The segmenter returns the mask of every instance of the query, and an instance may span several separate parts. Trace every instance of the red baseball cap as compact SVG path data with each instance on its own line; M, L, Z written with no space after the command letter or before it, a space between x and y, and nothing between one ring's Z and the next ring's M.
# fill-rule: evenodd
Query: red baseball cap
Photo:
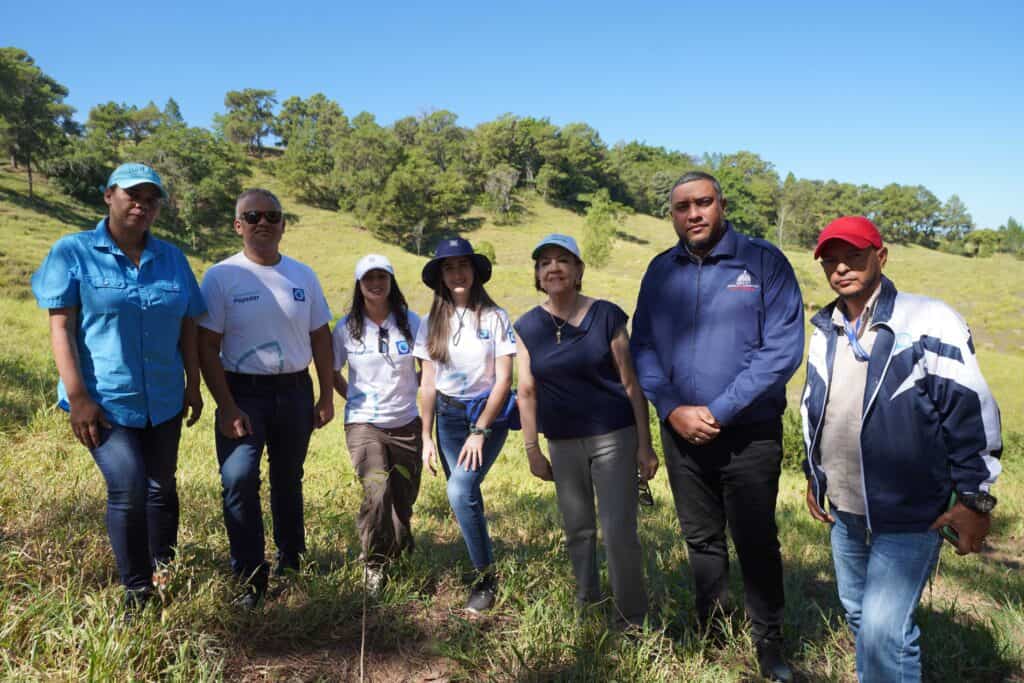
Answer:
M825 227L819 235L814 253L814 258L818 258L821 251L826 242L833 240L841 240L861 249L871 246L877 249L882 247L882 237L875 225L869 220L862 216L844 216L833 221Z

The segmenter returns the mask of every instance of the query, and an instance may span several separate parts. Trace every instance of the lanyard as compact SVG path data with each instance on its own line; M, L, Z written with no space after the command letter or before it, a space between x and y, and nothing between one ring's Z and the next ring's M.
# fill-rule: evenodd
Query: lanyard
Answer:
M861 345L858 339L858 335L863 319L863 314L852 322L846 318L844 313L844 330L849 342L851 350L856 360L860 362L867 362L870 358L870 356Z

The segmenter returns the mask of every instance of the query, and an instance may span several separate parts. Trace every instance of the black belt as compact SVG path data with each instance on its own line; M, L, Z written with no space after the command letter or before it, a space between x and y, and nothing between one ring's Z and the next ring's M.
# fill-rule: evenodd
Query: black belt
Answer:
M292 373L272 374L263 375L257 374L246 374L224 371L229 383L234 386L245 386L263 388L292 388L304 386L304 384L311 381L308 370L303 370Z
M464 411L467 407L466 403L462 401L437 391L437 396L439 400L446 404L460 409Z

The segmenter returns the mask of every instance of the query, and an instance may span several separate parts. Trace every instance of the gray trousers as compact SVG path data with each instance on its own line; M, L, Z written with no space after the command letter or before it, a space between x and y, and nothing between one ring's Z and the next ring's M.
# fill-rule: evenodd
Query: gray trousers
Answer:
M608 564L608 572L619 620L635 624L642 623L648 609L641 548L637 531L637 514L638 498L636 454L637 442L636 428L632 426L610 433L578 439L548 440L559 508L562 514L567 547L577 584L577 601L582 604L600 602L601 596L596 548L597 530L594 495L596 489L598 508Z

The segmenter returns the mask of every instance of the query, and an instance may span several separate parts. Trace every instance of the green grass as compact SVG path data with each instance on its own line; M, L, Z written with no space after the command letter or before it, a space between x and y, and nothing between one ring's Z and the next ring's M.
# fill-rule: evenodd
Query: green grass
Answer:
M99 212L59 198L41 181L41 203L23 201L24 179L0 168L0 230L5 237L0 258L0 680L183 680L350 680L358 678L362 597L355 519L361 494L348 461L340 419L314 435L308 460L305 492L309 551L300 577L273 583L271 600L255 615L237 615L228 604L235 588L227 578L228 547L221 517L210 398L202 421L183 434L178 477L182 508L180 550L166 603L127 629L117 623L120 592L103 522L104 486L86 450L75 443L62 413L51 407L56 376L48 348L46 315L30 300L27 279L55 238L67 231L94 224ZM529 476L518 435L513 435L484 487L501 580L497 610L481 619L461 613L469 564L440 479L425 477L414 519L418 549L402 561L379 601L371 601L367 616L366 670L371 680L541 680L742 681L755 677L754 652L740 615L724 648L711 648L694 633L690 574L664 472L652 483L657 505L642 512L640 528L649 580L653 627L632 639L608 631L600 615L577 621L571 609L573 586L552 487ZM947 551L920 610L927 680L1024 680L1024 485L1014 476L1024 462L1024 437L1008 437L994 531L985 554L962 559ZM914 248L893 247L888 271L900 287L941 297L963 312L974 327L982 363L1010 430L1024 431L1024 353L1019 336L1024 279L1020 262L998 258L974 261ZM854 681L853 649L836 596L826 532L803 510L803 476L787 470L782 479L778 515L786 572L786 650L806 681ZM284 250L317 269L336 315L343 313L351 293L355 260L371 250L389 255L415 311L426 311L430 294L418 281L424 259L378 242L346 215L301 206L285 195L286 208L299 216L287 229ZM515 316L537 303L528 254L542 233L558 230L581 236L581 217L533 201L522 224L498 227L486 220L467 237L494 243L498 260L490 292ZM586 272L585 290L632 310L640 275L652 256L673 242L669 223L637 215L623 228L632 238L617 241L608 268ZM790 252L811 311L831 298L809 252ZM235 247L230 239L216 239L212 251L191 255L197 274ZM274 179L258 171L253 181L279 190ZM738 576L733 577L734 595L742 594Z

